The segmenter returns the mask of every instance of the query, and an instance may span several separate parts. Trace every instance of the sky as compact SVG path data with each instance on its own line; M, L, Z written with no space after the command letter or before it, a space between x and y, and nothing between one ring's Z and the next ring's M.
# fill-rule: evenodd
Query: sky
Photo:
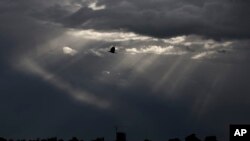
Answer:
M230 124L250 124L250 100L250 82L250 16L249 1L237 0L97 0L0 0L0 7L0 127L0 136L8 138L39 138L56 136L66 139L76 136L88 140L103 137L111 141L115 138L115 126L119 126L117 130L126 132L128 141L136 141L148 138L154 141L161 141L177 137L183 140L187 136L194 133L203 140L206 136L215 135L221 141L228 141ZM116 46L116 55L108 52L112 46Z

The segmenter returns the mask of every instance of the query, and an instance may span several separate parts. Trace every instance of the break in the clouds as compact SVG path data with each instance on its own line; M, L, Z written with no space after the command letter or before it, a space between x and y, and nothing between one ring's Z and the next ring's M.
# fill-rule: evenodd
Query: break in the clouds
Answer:
M119 1L107 0L52 0L48 1L34 0L17 1L1 0L0 5L0 77L0 110L1 114L0 121L0 134L6 137L23 138L29 138L55 136L66 138L73 136L79 136L86 140L90 140L102 135L108 140L113 140L113 126L118 125L122 131L128 132L128 140L142 140L146 137L155 141L166 140L173 137L183 138L194 131L201 138L207 135L217 135L219 140L227 140L228 125L232 123L249 123L250 116L247 109L250 105L249 100L249 64L250 60L249 45L249 10L247 1L219 0L126 0ZM108 52L111 46L116 46L116 55Z

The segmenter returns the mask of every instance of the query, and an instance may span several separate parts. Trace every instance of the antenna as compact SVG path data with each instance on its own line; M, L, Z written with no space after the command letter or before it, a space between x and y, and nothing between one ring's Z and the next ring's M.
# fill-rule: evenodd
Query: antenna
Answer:
M118 127L117 125L114 126L115 132L115 140L113 141L117 141L117 137Z

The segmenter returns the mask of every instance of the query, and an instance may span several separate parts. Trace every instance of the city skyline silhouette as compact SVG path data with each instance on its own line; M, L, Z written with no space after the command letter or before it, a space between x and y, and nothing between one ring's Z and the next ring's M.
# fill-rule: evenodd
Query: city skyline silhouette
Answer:
M59 138L55 137L45 138L27 139L5 139L4 137L0 137L0 141L66 141L66 140ZM196 138L196 134L192 134L185 137L185 141L218 141L216 137L217 136L206 136L204 140L202 140L197 137ZM110 140L113 141L130 141L128 140L127 140L126 133L124 132L119 132L121 131L117 132L116 133L116 138L115 136L114 140ZM89 141L108 141L103 137L98 137L96 138ZM75 137L72 137L72 138L67 141L86 141L86 140ZM171 138L167 140L170 141L182 141L181 139L177 138ZM152 140L145 138L144 141L152 141Z

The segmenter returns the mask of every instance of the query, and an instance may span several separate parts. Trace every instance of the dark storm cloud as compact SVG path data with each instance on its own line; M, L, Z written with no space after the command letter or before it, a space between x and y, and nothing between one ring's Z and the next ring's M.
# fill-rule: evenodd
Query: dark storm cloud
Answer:
M250 38L249 24L250 26L250 18L248 13L250 13L248 6L250 3L246 1L218 0L207 1L203 0L156 0L145 0L147 1L135 0L114 1L107 0L98 1L97 6L106 5L106 8L102 10L92 10L86 6L84 6L78 11L61 22L69 27L73 27L86 29L91 28L101 30L118 30L122 29L138 33L162 38L172 36L196 34L216 39L231 38L241 39L242 38Z
M145 136L155 141L166 140L171 137L184 137L192 132L196 132L203 137L207 135L217 135L220 141L228 137L226 127L232 123L249 123L250 115L246 111L250 105L248 101L249 97L249 41L240 40L232 43L233 49L224 54L217 53L216 58L199 60L191 60L191 53L183 56L168 56L152 54L141 54L135 55L120 53L113 55L107 54L106 50L118 34L110 35L109 40L102 40L106 35L96 37L94 32L78 36L68 35L61 37L67 31L67 27L72 28L106 30L125 30L157 37L164 37L191 34L196 34L213 38L249 38L249 11L247 7L250 2L240 1L213 0L209 1L195 0L145 0L124 1L104 0L98 1L96 6L106 5L106 9L94 11L87 7L92 1L80 1L54 0L50 1L32 0L19 0L15 1L4 0L0 2L0 52L1 56L0 69L0 113L1 136L21 138L54 136L65 137L78 136L88 140L100 136L107 136L109 140L113 140L113 125L121 125L121 130L127 131L129 140L143 140ZM17 56L24 56L37 63L39 67L46 70L51 74L60 78L70 84L72 88L85 90L93 95L109 101L112 105L109 109L103 110L87 104L76 101L65 91L49 83L49 79L44 80L39 74L33 74L29 69L37 69L32 67L20 72L20 70L28 66L17 65L22 60ZM117 45L127 48L148 45L157 45L161 47L165 45L165 41L135 40L129 39L122 41L116 41ZM204 51L205 40L192 36L186 41L191 42L190 47L197 51ZM76 50L76 55L63 54L62 47L66 45ZM100 57L91 53L85 54L84 50L97 50L103 48L104 55ZM92 34L95 40L91 40L80 38ZM58 47L54 50L42 51L51 47ZM79 4L83 6L78 12L78 7L73 4ZM222 47L223 41L219 41L218 45ZM176 44L180 48L185 46ZM126 38L122 36L117 39Z
M30 138L54 136L62 137L66 139L73 136L77 136L89 140L99 136L104 136L109 137L112 131L116 121L113 116L98 109L75 101L64 91L59 89L45 81L38 76L33 75L29 72L23 72L14 67L19 65L21 56L28 57L38 53L42 49L47 47L43 45L64 33L66 30L59 25L53 23L57 19L70 13L72 9L71 5L67 6L67 1L33 1L35 0L15 1L4 0L0 2L0 17L1 21L0 26L0 85L0 109L1 115L0 122L1 126L0 135L9 138ZM39 56L43 59L47 57L47 53L43 56ZM92 125L100 125L103 129ZM110 129L110 130L105 133L104 134L105 129ZM25 66L21 66L20 69L25 69ZM41 61L40 65L46 63ZM97 121L90 122L93 119ZM49 62L53 60L52 59L47 61ZM62 62L60 66L64 65Z
M34 1L14 1L4 0L0 2L0 17L1 21L0 26L0 39L1 49L0 47L1 52L0 53L2 58L6 56L10 58L11 55L15 56L19 53L25 52L28 53L31 49L35 48L39 45L44 43L50 39L53 38L64 31L60 26L50 23L43 22L36 19L32 17L35 11L39 10L44 9L43 5L38 3ZM6 57L4 61L10 61Z
M97 2L96 6L100 6L105 5L106 8L99 10L93 10L87 6L92 3L89 1L63 1L59 2L54 0L50 2L30 1L23 1L17 2L3 1L1 8L2 13L14 13L12 12L22 13L30 16L34 18L51 22L59 23L71 28L79 28L88 29L90 28L100 30L125 30L161 38L174 36L195 34L217 39L232 38L236 39L249 38L249 32L250 18L248 14L250 12L248 7L249 3L248 1L218 0L207 1L203 0L187 0L189 1L181 0L159 0L155 1L151 0L142 1L138 0L134 1L130 0L118 1L105 0L95 1Z

